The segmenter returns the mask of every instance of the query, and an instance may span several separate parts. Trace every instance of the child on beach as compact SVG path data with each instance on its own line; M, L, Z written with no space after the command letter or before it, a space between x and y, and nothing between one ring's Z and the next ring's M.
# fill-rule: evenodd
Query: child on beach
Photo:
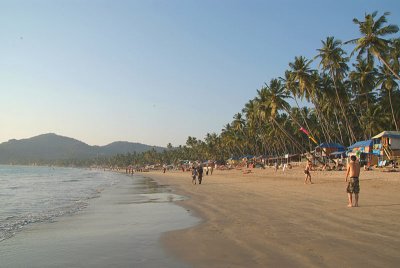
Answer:
M311 185L312 184L310 170L311 172L312 165L311 161L308 160L307 164L304 171L305 177L304 185L305 184L307 184L308 179Z

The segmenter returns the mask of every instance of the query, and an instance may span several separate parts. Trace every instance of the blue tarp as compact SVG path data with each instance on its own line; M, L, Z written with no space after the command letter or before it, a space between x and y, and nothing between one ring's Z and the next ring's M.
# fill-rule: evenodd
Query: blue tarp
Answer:
M346 158L347 156L346 157L346 152L342 151L336 151L338 152L334 152L330 154L331 157L338 158Z
M341 156L339 155L344 155L345 157L346 153L343 151L336 151L338 152L334 152L329 155L335 156L338 155Z
M367 140L365 141L361 141L357 142L352 145L347 148L350 149L351 149L359 147L371 147L373 145L373 141L371 140Z
M345 151L345 147L344 146L337 143L322 143L317 147L324 148L337 148L337 151Z

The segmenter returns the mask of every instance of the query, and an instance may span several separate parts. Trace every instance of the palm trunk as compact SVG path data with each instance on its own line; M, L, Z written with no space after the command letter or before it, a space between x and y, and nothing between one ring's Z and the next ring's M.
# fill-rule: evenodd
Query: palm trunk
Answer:
M396 131L398 131L398 128L397 123L395 119L394 112L392 104L391 91L392 90L388 90L389 92L389 99L391 110L393 121L395 125Z
M349 135L351 139L350 144L357 140L356 139L353 132L348 120L348 119L344 110L343 105L340 99L337 87L336 82L335 76L332 67L331 70L330 70L334 85L335 89L336 96L340 107L343 115L345 119L346 125L349 132Z
M313 95L308 92L313 102L314 103L317 116L321 123L321 127L322 133L324 136L325 140L329 140L327 138L328 136L330 140L330 138L329 133L326 133L325 127L323 123L322 124L322 119L324 119L326 123L327 120L325 118L321 118L323 117L319 109L318 102ZM305 89L308 91L307 88Z
M336 111L334 109L334 113L335 117L339 132L341 143L343 146L344 144L344 142L342 133L341 129L337 115Z
M375 54L380 61L385 65L398 80L400 80L400 79L399 75L395 72L394 71L387 62L383 59L379 53L377 53Z
M306 126L309 132L310 131L311 133L311 130L308 124L305 116L302 110L301 110L296 97L295 94L293 94L295 102L303 119L303 121Z

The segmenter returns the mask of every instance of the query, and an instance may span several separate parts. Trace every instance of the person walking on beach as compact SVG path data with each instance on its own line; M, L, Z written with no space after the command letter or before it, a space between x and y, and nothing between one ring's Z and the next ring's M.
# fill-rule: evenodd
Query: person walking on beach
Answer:
M195 184L196 184L197 172L197 168L193 167L192 172L192 183Z
M198 179L200 185L202 182L203 172L203 168L201 164L198 168L197 174L198 172Z
M310 170L311 172L312 164L310 160L309 161L308 159L307 164L304 171L305 177L304 185L305 184L307 184L308 179L311 185L312 184Z
M348 207L353 207L353 202L352 198L353 192L355 197L354 207L358 207L359 193L360 189L359 184L360 166L358 162L356 162L357 158L354 154L350 158L351 160L347 167L347 170L345 182L348 182L347 186L346 191L348 194ZM348 179L350 175L350 179L348 181Z
M215 162L212 162L210 168L210 175L214 174L213 173L214 168L215 166Z

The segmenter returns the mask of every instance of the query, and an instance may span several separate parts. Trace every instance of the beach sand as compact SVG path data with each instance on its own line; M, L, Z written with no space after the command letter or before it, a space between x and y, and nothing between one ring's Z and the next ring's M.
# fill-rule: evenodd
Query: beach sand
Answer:
M163 235L162 241L168 252L196 267L400 267L400 172L381 172L383 170L361 171L360 180L360 196L359 207L347 208L347 199L345 177L345 171L311 171L314 184L304 185L303 167L296 167L283 173L281 169L276 172L272 169L254 169L248 174L243 174L241 170L215 171L212 176L204 176L203 185L192 185L189 172L171 171L164 173L154 171L142 174L155 180L162 185L168 185L174 189L176 193L185 195L190 199L176 202L203 219L202 223L192 228L169 232Z

